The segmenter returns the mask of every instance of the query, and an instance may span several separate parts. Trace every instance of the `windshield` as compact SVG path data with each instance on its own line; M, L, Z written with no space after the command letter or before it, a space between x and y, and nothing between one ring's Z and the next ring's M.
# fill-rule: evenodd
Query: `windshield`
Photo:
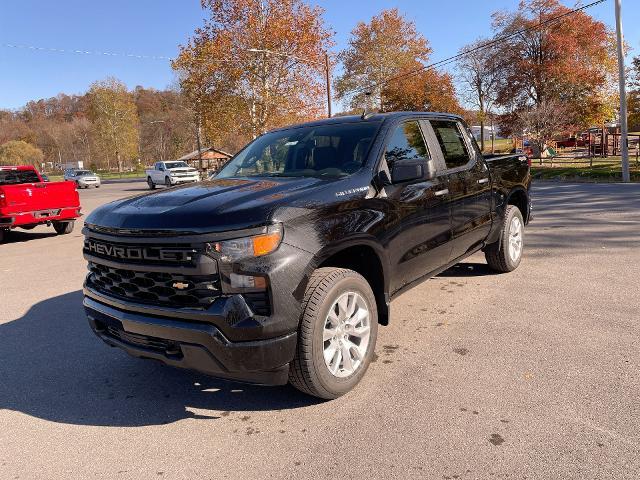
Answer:
M167 162L166 161L165 166L167 169L180 168L188 168L188 165L184 162Z
M283 176L287 177L302 176L318 176L337 177L349 175L360 169L364 164L372 141L380 124L379 122L340 124L301 127L268 133L260 137L246 147L217 174L216 178L238 177Z
M39 183L40 181L35 171L31 170L0 170L0 185L18 184L31 183Z
M93 172L86 170L79 170L75 172L76 176L94 175Z

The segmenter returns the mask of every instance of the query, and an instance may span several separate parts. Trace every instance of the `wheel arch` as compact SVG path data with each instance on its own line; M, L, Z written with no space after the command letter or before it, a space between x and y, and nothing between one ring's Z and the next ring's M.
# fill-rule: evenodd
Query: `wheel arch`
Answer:
M529 222L530 213L529 202L529 194L527 190L523 187L518 186L511 190L505 199L504 208L509 205L513 205L517 207L520 211L523 217L525 224Z
M373 239L355 238L348 241L344 241L337 244L326 246L315 255L312 261L312 271L318 268L327 267L347 268L356 271L365 278L371 287L375 296L378 313L378 324L388 325L390 316L389 275L388 260L382 247Z

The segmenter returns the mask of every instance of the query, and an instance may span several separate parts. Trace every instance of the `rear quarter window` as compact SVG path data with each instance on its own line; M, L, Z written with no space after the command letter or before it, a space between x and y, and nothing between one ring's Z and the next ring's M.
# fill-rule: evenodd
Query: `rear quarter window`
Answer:
M463 135L457 122L444 120L431 120L431 124L443 154L447 169L460 167L465 165L470 161L470 157Z

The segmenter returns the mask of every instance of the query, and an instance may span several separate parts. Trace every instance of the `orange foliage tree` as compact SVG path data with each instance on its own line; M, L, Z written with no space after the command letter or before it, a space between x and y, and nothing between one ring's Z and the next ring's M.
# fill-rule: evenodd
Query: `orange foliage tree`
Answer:
M427 40L418 32L414 23L406 19L396 8L382 11L379 15L373 17L369 23L360 22L351 33L348 47L339 54L339 58L343 63L343 74L335 81L338 98L345 100L352 110L365 105L365 93L371 88L373 107L383 111L398 110L436 110L461 112L450 76L431 69L424 69L432 51Z
M178 72L182 89L194 105L209 139L215 141L226 132L233 130L236 135L253 138L271 128L320 116L324 113L324 53L331 47L333 33L324 25L321 8L309 6L301 0L202 0L201 4L209 16L203 27L197 29L187 45L181 46L179 55L172 65Z
M575 127L584 128L611 118L615 104L612 88L615 72L615 42L613 34L606 26L583 11L567 15L557 20L553 19L569 13L570 9L560 4L558 0L522 0L515 12L498 12L493 15L493 24L498 37L523 30L523 32L500 43L497 54L501 70L501 81L498 91L497 103L506 108L518 110L538 107L549 102L564 105L567 121Z

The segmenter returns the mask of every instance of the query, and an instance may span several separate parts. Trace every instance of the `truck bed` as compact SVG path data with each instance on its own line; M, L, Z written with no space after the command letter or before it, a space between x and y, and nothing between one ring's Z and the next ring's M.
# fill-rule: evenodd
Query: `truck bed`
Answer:
M78 194L72 182L53 182L49 183L42 182L38 183L31 183L0 186L0 225L9 227L38 224L53 221L74 219L79 216L80 206Z

